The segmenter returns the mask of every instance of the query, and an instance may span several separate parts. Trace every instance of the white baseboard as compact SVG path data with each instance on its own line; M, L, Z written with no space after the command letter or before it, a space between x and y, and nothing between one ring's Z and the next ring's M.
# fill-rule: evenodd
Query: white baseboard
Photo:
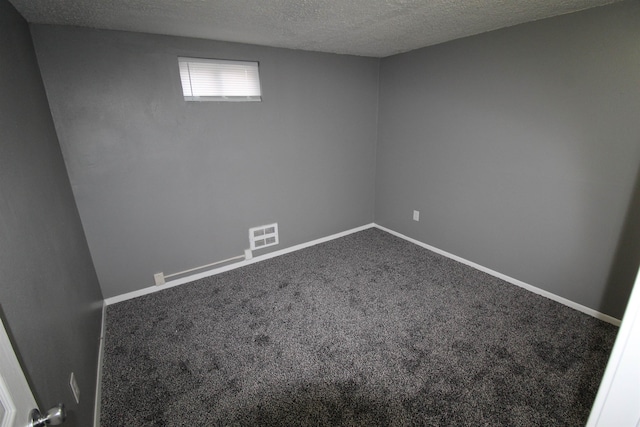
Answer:
M105 305L109 305L191 282L203 278L211 276L276 257L368 229L375 227L417 245L466 265L537 294L545 297L616 326L620 326L620 320L547 291L508 276L453 254L427 244L377 224L371 223L366 225L358 227L308 242L287 248L218 268L174 280L160 286L153 286L105 299Z
M547 291L536 287L483 266L417 240L382 226L375 224L375 227L396 236L429 250L481 271L534 293L545 297L596 318L616 326L620 326L621 320L615 318Z
M107 304L103 301L102 311L101 328L99 344L99 348L97 368L97 376L95 397L94 410L94 427L100 427L101 403L102 368L103 366L104 348L106 321L106 308Z
M105 299L105 304L108 305L131 299L197 280L215 275L279 256L296 251L361 231L375 227L374 222L366 225L358 227L308 242L293 246L266 254L254 257L250 260L246 260L196 274L170 281L162 285L149 287Z

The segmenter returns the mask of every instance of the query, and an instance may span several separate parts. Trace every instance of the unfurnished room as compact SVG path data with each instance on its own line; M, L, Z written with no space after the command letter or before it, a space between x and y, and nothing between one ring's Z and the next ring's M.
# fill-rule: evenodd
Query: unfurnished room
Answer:
M0 408L0 427L286 426L543 426L637 427L640 422L640 299L640 163L640 3L636 0L501 1L425 0L178 0L0 0Z

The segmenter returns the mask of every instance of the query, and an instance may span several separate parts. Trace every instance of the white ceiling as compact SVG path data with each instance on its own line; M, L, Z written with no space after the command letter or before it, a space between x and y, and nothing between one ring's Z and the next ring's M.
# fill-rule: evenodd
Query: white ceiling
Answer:
M68 25L184 36L326 52L382 57L496 29L615 2L617 0L9 0L29 22Z

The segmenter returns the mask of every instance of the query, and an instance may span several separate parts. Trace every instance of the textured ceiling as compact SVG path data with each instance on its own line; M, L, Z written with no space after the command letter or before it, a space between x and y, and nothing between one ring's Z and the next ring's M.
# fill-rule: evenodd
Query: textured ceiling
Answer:
M326 52L382 57L504 27L611 3L617 0L9 0L29 22L80 26L193 37Z

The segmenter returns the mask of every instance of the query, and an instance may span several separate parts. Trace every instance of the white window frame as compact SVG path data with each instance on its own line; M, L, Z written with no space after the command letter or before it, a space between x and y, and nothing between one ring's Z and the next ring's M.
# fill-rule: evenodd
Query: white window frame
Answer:
M188 101L211 101L234 102L261 102L262 98L259 73L259 63L255 61L247 61L212 59L185 57L178 57L179 68L184 99Z

